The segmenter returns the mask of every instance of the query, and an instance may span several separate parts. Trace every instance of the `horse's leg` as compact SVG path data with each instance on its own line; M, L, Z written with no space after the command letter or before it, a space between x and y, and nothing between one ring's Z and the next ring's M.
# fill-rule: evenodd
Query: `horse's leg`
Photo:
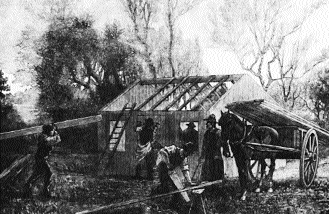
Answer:
M260 157L259 162L261 166L261 173L259 182L255 191L257 193L261 192L261 188L263 184L264 174L265 176L266 163L264 158L261 158Z
M240 154L241 152L241 176L242 180L241 184L242 186L242 193L241 200L245 200L246 198L247 193L249 188L248 187L251 180L251 177L249 172L250 162L250 157L251 157L247 150L242 146L239 148L241 149Z
M244 200L246 199L247 190L246 187L247 186L246 181L247 183L245 172L245 167L244 160L245 158L242 151L242 148L236 145L232 145L231 148L231 149L233 153L238 171L239 177L239 181L242 194L241 198L239 199Z
M274 154L270 159L271 162L269 168L269 187L268 192L271 193L273 192L273 175L275 168L275 161L276 159Z

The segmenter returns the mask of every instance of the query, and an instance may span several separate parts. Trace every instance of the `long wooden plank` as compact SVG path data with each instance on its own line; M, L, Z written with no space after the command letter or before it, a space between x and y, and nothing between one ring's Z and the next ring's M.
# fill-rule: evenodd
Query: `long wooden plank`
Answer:
M179 99L180 101L180 98L184 96L195 84L199 83L199 79L195 79L194 82L193 82L184 90L177 96L176 97L176 98L163 109L166 111L168 111Z
M87 210L75 213L78 214L86 214L93 213L104 212L107 210L109 210L133 204L138 203L149 200L153 200L159 198L166 197L175 194L188 191L205 188L205 187L210 186L217 184L220 184L224 181L220 180L215 181L209 182L203 184L197 185L199 186L194 186L186 188L179 190L173 191L171 192L158 195L146 197L138 199L134 199L123 202L119 202L119 203L102 206L95 208L91 210Z
M207 81L195 92L193 96L192 96L181 105L178 109L179 111L181 110L197 96L206 86L207 88L208 83L209 83L216 77L214 76L209 76Z
M179 88L182 84L186 83L186 82L189 78L188 76L186 77L180 82L171 90L166 94L158 101L149 109L152 111L158 106L173 93L178 89L176 88Z
M167 82L154 93L142 103L137 107L136 108L137 112L138 111L142 108L151 100L156 96L166 87L176 79L174 78L170 78Z
M61 129L76 126L85 125L98 122L102 120L102 116L100 115L95 115L97 116L93 116L82 118L71 120L64 121L55 123L59 129ZM19 130L12 131L8 132L0 133L0 140L2 140L16 137L29 135L33 134L37 134L42 132L42 126L34 126L36 127L32 127Z
M5 170L4 169L0 175L0 183L2 184L6 183L7 180L18 175L25 167L29 162L29 161L32 157L32 155L30 154L27 155L22 157L17 160L13 163L7 168Z

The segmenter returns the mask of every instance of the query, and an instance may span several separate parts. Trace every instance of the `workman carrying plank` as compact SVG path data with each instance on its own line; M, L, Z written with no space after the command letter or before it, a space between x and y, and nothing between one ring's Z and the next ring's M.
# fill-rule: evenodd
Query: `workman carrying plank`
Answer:
M163 147L158 153L158 157L156 163L158 170L160 182L160 192L163 193L171 191L170 186L174 187L176 189L180 190L184 188L184 184L191 186L192 184L189 171L189 167L187 163L187 157L193 153L193 143L189 142L181 148L174 145ZM172 199L173 206L177 206L181 200L180 196L181 195L183 200L188 203L190 199L187 192L181 192L179 195L175 194Z
M42 126L42 132L38 138L38 147L37 151L35 155L35 161L34 170L32 174L25 185L23 191L23 197L30 197L32 194L32 186L36 183L37 179L43 176L44 185L42 195L46 198L50 198L50 193L48 189L50 183L50 179L52 175L48 162L48 157L51 151L53 146L62 141L57 131L57 127L53 124L46 124Z

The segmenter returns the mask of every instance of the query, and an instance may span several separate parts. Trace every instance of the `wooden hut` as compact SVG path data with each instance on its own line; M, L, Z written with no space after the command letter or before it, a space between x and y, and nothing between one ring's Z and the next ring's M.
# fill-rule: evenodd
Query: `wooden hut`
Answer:
M105 156L106 161L101 166L105 173L111 175L122 175L131 176L135 174L136 159L135 155L138 138L135 128L138 121L142 122L147 118L153 118L156 122L160 123L160 128L155 139L163 145L180 145L179 136L179 130L184 128L188 122L194 122L199 133L199 153L201 149L203 137L205 130L205 123L204 119L210 114L215 114L218 120L221 110L224 110L226 104L236 101L244 101L258 99L264 99L275 102L250 76L243 74L231 75L194 76L171 78L140 80L136 82L128 88L114 100L101 109L103 128L99 136L99 148L109 153ZM194 158L190 158L190 164L191 172L194 172L197 162L197 154Z

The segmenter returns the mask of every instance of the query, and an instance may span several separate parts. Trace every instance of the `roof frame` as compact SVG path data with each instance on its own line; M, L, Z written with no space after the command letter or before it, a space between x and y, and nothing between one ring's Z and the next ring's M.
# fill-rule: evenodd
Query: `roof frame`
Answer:
M193 94L195 95L193 95L181 105L178 109L179 111L181 110L197 96L207 85L209 83L216 77L214 76L209 76L207 81Z
M204 96L204 98L197 102L197 104L192 108L190 109L195 110L200 106L203 107L201 104L207 99L208 99L208 98L211 94L215 93L218 88L222 86L222 85L228 78L227 76L226 78L224 77L222 81L219 81L214 87L213 85L211 91L206 94L206 96ZM221 96L217 93L215 94L219 97Z
M191 84L181 92L175 99L164 108L165 111L167 111L182 97L196 84L200 82L201 77L198 78L193 80L195 81L191 82L193 83L189 83Z
M172 89L166 94L158 101L150 108L150 110L154 110L157 107L166 99L173 93L182 85L190 78L187 75L185 78L180 81L182 82L180 82Z
M165 84L154 93L141 104L136 108L136 110L140 110L142 108L151 100L155 97L165 88L175 80L175 78L170 78Z

